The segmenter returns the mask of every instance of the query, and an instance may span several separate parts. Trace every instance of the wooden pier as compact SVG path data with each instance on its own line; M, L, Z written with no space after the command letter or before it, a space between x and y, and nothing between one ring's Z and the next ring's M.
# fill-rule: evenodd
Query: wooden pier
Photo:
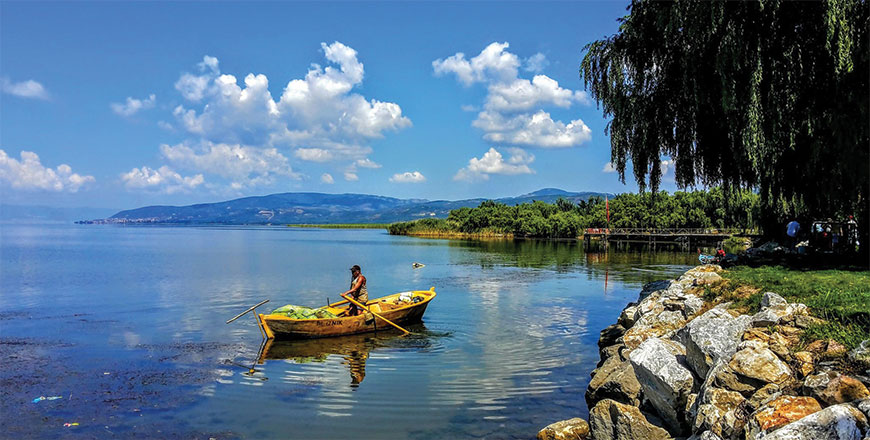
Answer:
M584 233L583 238L586 243L593 241L591 240L642 243L677 243L689 245L695 243L719 243L733 236L744 237L755 237L756 235L740 229L696 228L680 228L666 229L644 228L588 228Z

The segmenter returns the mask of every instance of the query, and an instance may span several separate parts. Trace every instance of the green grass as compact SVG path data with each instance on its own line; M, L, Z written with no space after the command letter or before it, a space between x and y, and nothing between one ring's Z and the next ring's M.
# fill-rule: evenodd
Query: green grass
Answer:
M747 307L751 313L758 310L763 292L771 291L779 294L791 302L799 302L807 305L814 316L824 319L828 323L811 326L804 335L808 339L834 339L850 348L856 347L862 340L870 339L870 271L816 270L797 270L780 267L765 266L757 268L741 267L732 268L723 274L733 288L740 285L746 285L758 288L758 292L738 300L737 306Z
M287 227L306 228L336 229L387 229L389 226L389 224L287 224Z
M491 228L483 228L478 231L470 233L457 231L446 219L429 218L412 221L393 223L387 228L391 235L405 235L425 237L450 238L506 238L513 237L513 234Z

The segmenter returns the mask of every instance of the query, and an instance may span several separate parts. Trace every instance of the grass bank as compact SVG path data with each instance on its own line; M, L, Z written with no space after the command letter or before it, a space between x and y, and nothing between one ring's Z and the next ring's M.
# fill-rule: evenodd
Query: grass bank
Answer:
M708 289L707 296L724 296L726 300L734 300L736 306L747 309L747 312L752 313L760 309L760 300L763 293L767 291L776 292L791 302L799 302L807 305L814 316L824 319L826 323L814 325L807 329L805 336L807 342L817 339L834 339L851 349L866 339L870 339L870 271L820 270L798 270L777 266L767 266L755 268L742 266L729 269L721 275L729 281L718 288Z
M334 229L387 229L390 224L287 224L286 227L307 228Z
M473 232L463 232L458 230L445 219L428 218L413 221L394 223L388 226L389 233L393 235L405 235L423 237L452 238L514 238L513 234L509 232L494 228L482 228Z

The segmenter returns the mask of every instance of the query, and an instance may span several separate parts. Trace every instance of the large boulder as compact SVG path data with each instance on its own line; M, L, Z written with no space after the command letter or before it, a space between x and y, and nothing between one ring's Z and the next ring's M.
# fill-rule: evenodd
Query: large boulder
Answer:
M598 343L599 349L615 345L624 334L626 330L624 327L618 324L614 324L607 327L601 331Z
M657 312L653 312L645 314L638 319L633 327L627 330L623 336L623 342L629 349L633 349L639 346L645 341L651 338L657 338L674 332L684 326L686 321L683 311L662 310Z
M616 322L625 328L629 328L633 326L635 322L638 308L636 303L629 303L623 310Z
M536 437L539 440L583 440L588 438L589 430L589 424L581 418L573 418L551 424L539 431Z
M722 267L715 265L709 265L705 266L698 266L686 272L676 280L676 284L679 284L683 286L695 286L715 283L724 279L716 272L722 272Z
M827 371L805 377L803 387L804 393L812 396L827 405L831 405L853 401L870 397L870 392L864 384L857 380L849 376L833 371Z
M771 331L767 328L749 328L743 335L743 340L756 340L762 342L767 345L767 347L781 358L789 358L790 352L789 347L795 345L796 341L785 336L781 333L777 331Z
M757 381L762 384L772 383L781 384L792 378L791 372L788 366L763 344L752 341L745 341L738 346L738 350L731 358L728 364L732 371L746 378Z
M867 433L868 423L867 417L857 408L849 404L842 404L832 406L812 414L786 425L771 433L763 436L759 440L862 440Z
M647 339L654 337L668 337L676 332L684 326L687 320L693 317L702 310L704 303L702 299L693 294L687 292L681 284L675 282L668 284L667 289L653 291L644 296L637 305L630 306L625 309L619 320L623 325L632 324L622 337L622 340L629 349L634 349Z
M718 363L713 367L708 375L708 380L712 381L716 386L738 392L748 397L765 388L766 384L785 385L790 385L793 380L787 365L783 362L760 341L751 340L743 342L738 346L738 350L731 358Z
M766 327L775 325L795 322L796 317L808 315L808 309L804 304L796 303L785 306L772 307L764 308L752 317L752 325L756 327Z
M652 293L661 291L666 290L670 287L674 280L661 280L648 283L644 285L639 295L639 299L642 300L649 296Z
M693 433L708 430L723 438L731 438L742 431L745 420L745 398L738 392L712 387L705 387L699 395L690 415Z
M750 395L747 401L747 406L749 411L754 411L771 401L779 397L783 394L782 389L779 385L773 384L767 384Z
M694 376L678 358L684 356L684 347L673 341L652 338L645 341L629 354L629 358L642 389L643 395L650 403L664 420L678 434L684 424L682 415L686 406L687 399L692 390L694 383Z
M761 310L752 317L752 325L756 327L765 327L780 324L793 323L797 317L801 317L808 316L808 308L803 304L796 303L790 304L782 297L772 292L766 292L762 295L761 304ZM803 320L804 324L809 321Z
M631 362L621 359L619 355L608 358L599 368L593 371L593 375L585 394L586 401L591 407L595 402L605 399L611 399L622 403L636 406L640 404L641 387L635 375Z
M769 402L750 415L749 419L745 426L745 438L750 439L755 439L773 431L783 426L819 411L822 409L818 402L814 399L810 397L782 396Z
M611 346L602 348L599 351L600 360L596 366L596 368L600 368L609 358L616 356L620 356L621 351L625 346L621 344L616 344Z
M822 358L837 358L842 356L847 353L847 348L838 342L830 339L828 340L817 340L812 342L806 346L806 351L812 352Z
M672 438L666 430L650 423L637 407L622 404L609 399L605 399L597 403L590 412L590 428L591 438L595 440L637 440L641 439L656 440L666 440Z
M804 351L794 353L795 365L800 377L805 377L811 374L814 370L814 362L813 358L812 353Z
M721 358L729 358L734 354L744 332L749 326L748 317L744 316L736 318L723 309L711 309L694 319L686 325L685 337L686 359L688 363L699 377L705 377L715 361Z

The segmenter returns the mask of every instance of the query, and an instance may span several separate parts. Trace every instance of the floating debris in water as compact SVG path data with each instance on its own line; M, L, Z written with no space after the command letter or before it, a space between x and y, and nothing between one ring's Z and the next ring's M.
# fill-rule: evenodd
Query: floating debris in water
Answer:
M64 425L62 426L66 427L79 426L79 423L77 422L74 422L70 423L64 423Z
M47 397L45 396L41 396L32 400L33 403L39 403L40 401L47 400L55 400L60 399L63 397L61 396L51 396Z
M417 262L413 262L412 265L414 269L425 267L425 265L421 263Z

